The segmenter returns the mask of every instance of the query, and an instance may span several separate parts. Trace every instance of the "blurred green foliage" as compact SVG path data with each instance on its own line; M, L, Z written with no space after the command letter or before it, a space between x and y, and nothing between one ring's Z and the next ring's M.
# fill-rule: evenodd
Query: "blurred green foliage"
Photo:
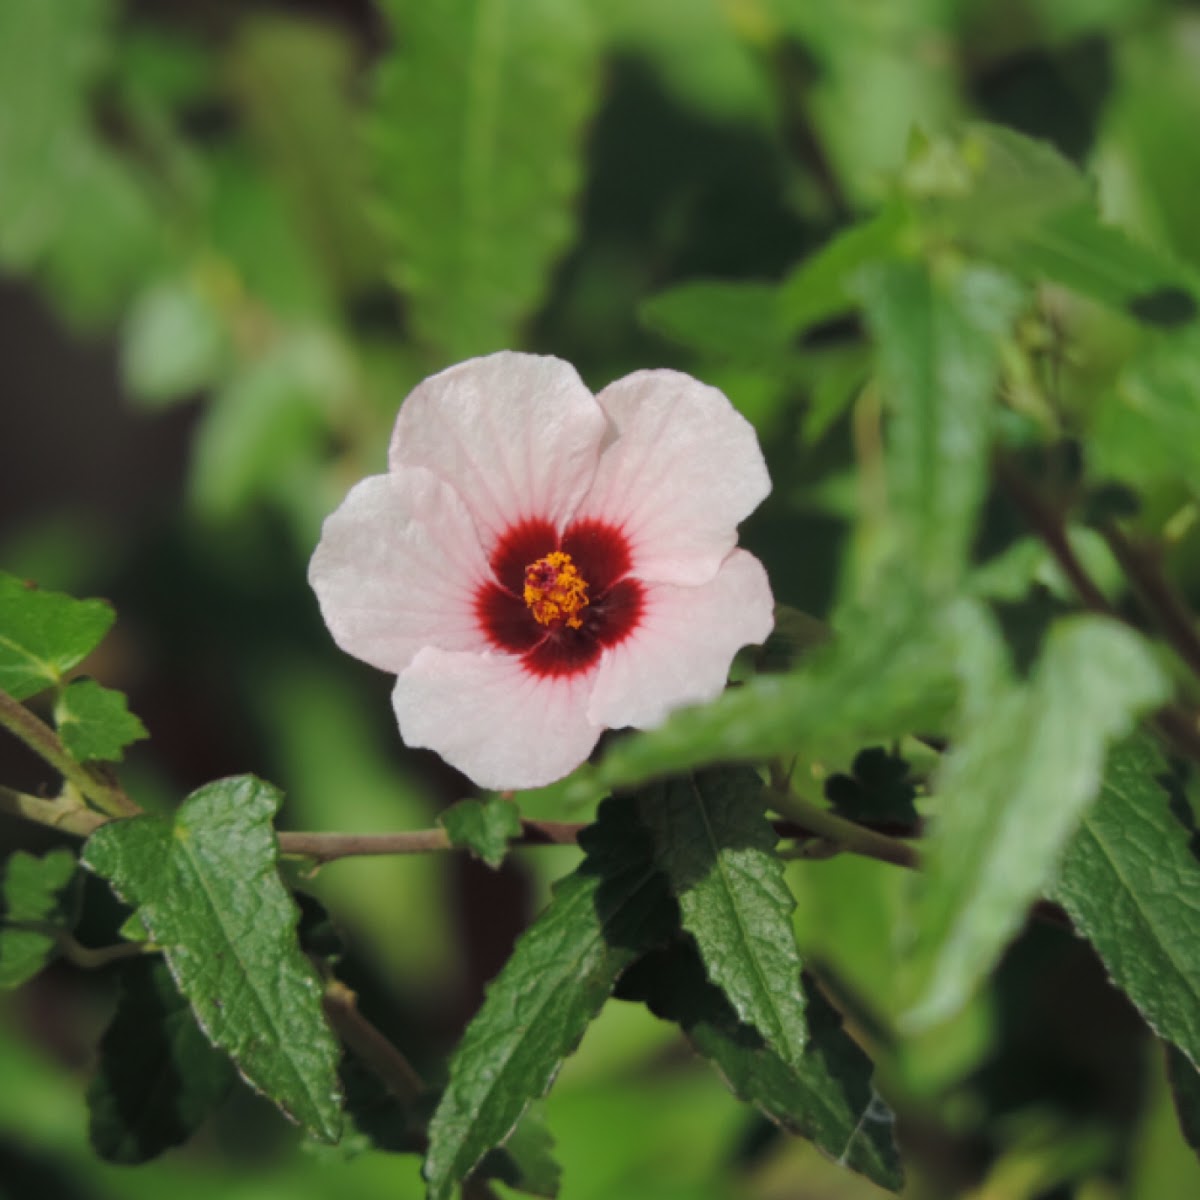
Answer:
M383 679L332 650L303 577L320 522L356 478L380 470L395 408L414 382L452 361L507 345L564 355L597 387L637 366L678 365L721 387L757 425L774 472L775 494L744 530L782 601L824 618L839 598L897 595L886 627L868 606L848 653L772 689L745 689L523 806L534 814L585 820L605 787L712 751L749 759L791 745L795 721L811 722L798 777L849 772L866 739L891 737L947 711L956 684L888 565L900 542L939 587L957 584L977 512L990 573L971 577L1014 648L1037 638L1067 588L980 480L991 434L1065 493L1115 484L1139 489L1135 529L1163 538L1173 580L1200 596L1200 540L1195 529L1200 389L1188 291L1200 271L1193 188L1200 171L1200 11L1169 0L390 0L383 4L7 0L0 6L0 336L9 366L0 422L0 562L19 576L116 602L122 624L88 669L127 692L154 740L127 750L123 780L146 807L167 809L214 776L253 769L281 785L293 828L371 830L427 827L463 787L441 764L398 746ZM950 1025L881 1042L870 999L890 996L898 948L887 939L906 881L884 863L842 859L789 867L799 948L841 985L898 1119L912 1197L1185 1199L1200 1192L1200 1171L1175 1122L1156 1045L1083 945L1055 928L1030 928ZM367 1152L353 1158L304 1144L243 1088L188 1146L131 1173L90 1154L80 1081L114 1001L112 984L60 963L0 1005L0 1195L297 1197L422 1195L415 1158ZM683 1051L674 1030L629 1004L608 1004L545 1105L569 1199L713 1200L878 1192L761 1124ZM578 853L537 848L491 872L466 856L336 863L306 882L344 928L344 970L370 1016L422 1070L436 1073L519 931ZM899 458L883 463L872 443L871 343L853 312L860 300L889 385L916 398ZM979 758L1025 735L1046 680L1009 681L1016 717L976 713ZM1014 347L955 358L1024 305ZM968 466L931 481L948 412ZM939 276L909 247L911 209L951 266ZM119 914L92 896L81 938L113 941ZM915 497L898 526L878 509L884 472ZM894 349L918 342L941 375L912 380ZM0 817L4 848L44 850L51 841ZM1064 157L977 129L981 119L1043 139ZM989 435L985 400L998 373L1008 402ZM37 789L38 768L14 754L6 779ZM1107 551L1079 527L1069 533L1089 567ZM912 264L861 267L912 250Z

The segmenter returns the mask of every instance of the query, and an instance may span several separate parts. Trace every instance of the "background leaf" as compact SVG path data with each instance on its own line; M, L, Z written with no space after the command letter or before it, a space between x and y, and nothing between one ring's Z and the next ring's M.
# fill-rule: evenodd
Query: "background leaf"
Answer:
M762 760L777 755L795 755L820 746L831 757L842 744L849 750L868 742L941 727L954 707L958 689L954 659L961 637L960 625L974 623L975 608L967 601L942 608L918 602L905 583L898 581L886 612L848 611L830 646L814 651L795 673L757 676L702 707L683 709L671 715L658 729L615 740L597 765L581 767L558 791L567 807L587 804L606 792L718 762Z
M530 1102L545 1094L565 1057L576 1047L587 1026L608 997L621 971L641 952L668 933L674 907L654 863L649 837L627 802L609 801L600 811L596 824L579 838L587 856L580 868L557 884L550 905L520 939L452 1057L449 1081L430 1126L425 1170L432 1200L445 1200L488 1150L502 1143Z
M581 4L556 0L451 0L437 4L391 0L386 6L402 51L382 75L375 110L374 148L383 196L384 223L396 246L396 276L410 300L416 333L447 362L513 345L519 326L543 296L549 269L571 239L572 202L580 180L578 144L596 93L596 47L588 13Z
M335 1075L339 1051L322 1014L320 982L296 942L297 911L277 875L277 848L271 823L281 798L278 790L249 776L217 781L191 794L171 822L147 815L101 826L85 846L84 864L110 881L117 892L135 906L151 938L162 950L180 991L189 999L199 1023L213 1043L226 1051L249 1083L272 1099L286 1114L323 1140L336 1141L341 1127L340 1098Z
M77 761L101 760L120 762L126 747L133 742L147 737L148 733L139 718L128 711L125 696L120 692L103 687L92 679L78 679L73 681L60 693L55 706L55 720L59 735L67 749Z
M773 851L778 838L766 817L764 786L752 770L727 769L698 773L648 789L637 800L643 821L654 832L656 857L680 906L682 926L694 937L709 978L725 993L741 1021L756 1029L783 1062L794 1069L799 1067L807 1037L800 981L801 963L790 918L795 902L785 882L783 864Z
M1164 784L1170 785L1170 774L1160 750L1146 738L1136 738L1112 748L1100 793L1064 852L1058 879L1049 894L1066 909L1077 931L1094 945L1110 974L1160 1036L1179 1047L1195 1067L1200 1064L1200 866L1189 844L1189 834L1171 812Z
M105 602L98 600L77 600L62 594L38 589L9 574L0 572L0 687L16 699L24 699L59 682L63 673L81 662L103 638L114 621L114 612Z
M79 896L75 856L67 849L56 849L39 858L22 851L15 852L7 860L0 886L0 990L18 987L41 970L56 954L56 941L50 933L13 927L19 924L47 925L70 933L78 914Z
M962 576L986 486L993 400L1001 347L1023 299L1023 291L1006 275L981 268L932 269L924 264L894 262L867 268L856 281L877 346L881 386L891 419L887 428L886 474L890 536L879 554L900 556L934 594L954 586Z
M1029 684L1015 685L977 671L975 707L965 730L946 757L937 780L938 812L929 829L922 875L916 880L906 1028L923 1029L957 1012L1023 921L1029 906L1046 885L1066 845L1098 791L1109 742L1129 732L1138 714L1166 698L1166 682L1146 643L1132 631L1106 618L1083 616L1063 620L1051 630Z
M153 955L123 965L117 1010L100 1043L97 1071L88 1088L89 1132L94 1150L107 1161L129 1165L143 1163L187 1139L224 1098L237 1078L229 1058L213 1047L199 1028L188 1002L179 992L164 961Z

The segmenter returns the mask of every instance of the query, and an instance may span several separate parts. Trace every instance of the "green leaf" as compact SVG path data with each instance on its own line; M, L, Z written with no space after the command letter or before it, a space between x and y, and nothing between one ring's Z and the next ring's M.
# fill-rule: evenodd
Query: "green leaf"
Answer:
M60 737L70 754L78 761L98 760L120 762L126 746L149 735L138 717L128 711L125 695L117 691L105 688L91 679L78 679L73 681L60 693L55 706L55 720Z
M137 299L126 318L122 336L121 365L124 384L134 399L158 408L189 397L216 381L226 366L229 353L228 338L219 311L195 280L168 280L146 290Z
M385 220L396 247L396 274L410 301L416 333L450 361L515 344L520 324L543 298L552 265L571 240L574 222L572 204L581 179L581 141L596 96L597 50L588 14L581 5L549 0L449 0L435 4L389 0L396 50L383 69L374 115L374 147L384 199Z
M765 814L766 793L755 772L745 769L717 769L663 783L644 792L638 802L643 822L654 832L656 857L679 903L682 925L694 937L710 979L724 991L741 1021L756 1029L786 1064L798 1069L807 1037L800 983L801 963L791 922L794 900L785 882L783 863L773 851L778 838Z
M869 220L856 224L841 232L794 268L779 287L777 302L779 316L792 336L820 322L851 312L858 304L853 282L863 267L894 257L899 250L909 218L903 205L893 203Z
M70 931L77 919L79 894L75 856L68 850L56 849L39 858L22 851L16 851L8 858L0 885L0 989L14 989L36 974L55 956L57 943L51 933L17 926L37 926Z
M1023 275L1052 281L1110 308L1152 325L1171 327L1193 320L1199 311L1197 282L1186 272L1115 227L1103 224L1092 207L1086 206L1056 215L1003 252L1004 265Z
M33 274L51 291L60 317L88 327L112 319L134 290L162 265L165 244L156 199L139 174L99 132L90 106L114 50L113 0L48 0L33 7L6 5L0 13L0 111L21 116L0 121L0 265ZM43 69L48 60L58 64L54 72Z
M123 965L117 1010L100 1043L98 1069L87 1090L90 1140L97 1154L106 1161L129 1165L143 1163L186 1140L222 1101L236 1078L229 1057L214 1049L197 1025L188 1002L180 994L165 963L155 955Z
M114 613L105 602L98 600L77 600L62 594L40 590L11 575L0 572L0 688L20 701L60 682L62 675L83 660L103 638L113 623Z
M1194 489L1200 469L1200 336L1190 333L1155 340L1133 356L1122 371L1115 387L1099 400L1089 439L1089 462L1097 473L1124 479L1153 488L1161 488L1164 479L1175 479Z
M557 884L550 905L520 939L506 965L490 985L483 1005L472 1021L451 1060L449 1081L429 1129L429 1147L424 1169L432 1200L445 1200L488 1151L504 1141L530 1102L545 1094L565 1057L575 1048L588 1025L608 997L620 972L649 946L667 936L675 910L654 863L649 834L639 823L633 803L611 800L601 807L596 823L579 838L587 857L578 869Z
M494 869L500 866L507 852L509 840L521 834L520 810L513 801L497 797L483 799L466 799L455 804L439 815L438 822L446 831L454 846L467 849Z
M320 334L297 335L284 339L229 380L209 405L196 440L191 482L191 500L204 515L216 519L229 519L296 469L304 470L326 438L325 405L343 386L343 365L337 345Z
M349 293L378 277L378 249L364 199L369 178L354 99L358 55L347 30L330 22L299 19L295 13L275 16L260 13L241 23L229 55L228 78L256 147L281 186L333 284Z
M1121 229L1101 223L1085 176L1049 144L1001 127L976 123L957 141L935 139L924 143L912 157L904 173L909 192L917 198L925 223L938 237L954 239L968 249L1029 280L1054 282L1145 323L1168 327L1186 322L1197 316L1196 280L1157 252L1130 239Z
M771 78L751 23L719 0L657 0L651 5L642 0L581 0L594 15L611 53L643 63L673 102L702 117L709 124L740 128L758 126L764 131L773 130L776 119Z
M779 672L795 667L817 648L828 643L833 635L827 624L808 614L787 605L777 604L775 608L775 622L771 633L754 655L755 666L758 672Z
M1181 1130L1185 1140L1193 1150L1200 1154L1200 1070L1176 1047L1166 1043L1165 1048L1169 1081Z
M918 199L927 225L933 226L942 237L965 239L972 245L1006 251L1013 242L1062 212L1088 204L1091 189L1081 172L1048 143L1000 126L978 123L971 125L957 141L937 137L915 146L904 173L908 191Z
M134 906L211 1041L229 1053L245 1079L275 1102L284 1113L323 1140L336 1141L342 1124L336 1073L339 1051L322 1014L320 982L296 941L297 910L280 881L276 868L277 850L271 822L281 798L278 790L250 776L215 781L188 796L172 823L159 817L142 816L105 825L95 832L85 848L84 863L109 881L122 897Z
M679 940L666 949L649 954L627 972L620 983L621 998L643 1000L658 1017L679 1024L697 1052L710 1061L733 1092L788 1131L808 1139L838 1163L859 1172L887 1190L900 1191L904 1173L892 1137L892 1116L871 1087L872 1062L843 1029L840 1019L817 989L804 981L805 1006L809 1017L809 1042L799 1064L788 1065L762 1039L755 1030L739 1022L725 995L707 979L699 956L691 943Z
M1159 1036L1179 1047L1195 1065L1200 1065L1200 866L1189 844L1189 834L1170 811L1163 781L1170 778L1160 751L1144 737L1119 744L1110 754L1100 794L1067 847L1058 877L1049 894L1067 910L1077 931L1092 943L1114 981L1129 997Z
M934 593L952 588L962 578L982 501L987 489L993 403L1001 346L1025 296L1009 276L981 267L932 269L924 264L895 262L867 268L856 280L877 345L882 386L891 417L887 431L886 473L890 530L886 531L879 558L900 555Z
M110 0L47 0L34 6L0 5L0 111L22 114L20 121L9 117L0 123L0 165L6 185L0 191L0 263L24 268L41 256L54 233L66 198L55 195L57 156L47 154L47 147L67 130L72 136L83 122L86 93L104 56L113 5ZM44 70L52 55L59 66L55 71Z
M561 1167L553 1156L554 1138L543 1122L536 1106L527 1110L503 1147L489 1152L481 1162L476 1174L484 1178L495 1179L520 1192L550 1198L557 1196L561 1178Z
M752 282L696 281L679 285L644 302L639 311L640 320L649 329L710 359L729 359L735 362L772 365L787 355L791 348L792 334L783 322L779 308L777 284Z
M902 1020L909 1029L927 1028L958 1011L1024 920L1026 912L1051 877L1058 860L1099 789L1108 743L1130 732L1137 715L1167 698L1169 687L1147 644L1128 628L1104 617L1085 616L1065 619L1051 629L1029 684L1016 685L1001 676L995 654L984 644L976 647L981 662L967 664L975 678L962 733L945 759L937 783L938 812L926 843L925 868L918 880L911 914L916 936L911 948L907 1012Z
M964 625L976 611L968 601L946 606L921 603L897 585L885 608L848 612L831 646L815 651L794 674L757 676L705 706L679 710L658 729L617 739L598 764L581 768L556 793L562 806L582 805L607 792L719 762L749 761L819 749L825 754L842 742L851 753L854 746L941 727L954 707L959 685L955 667Z

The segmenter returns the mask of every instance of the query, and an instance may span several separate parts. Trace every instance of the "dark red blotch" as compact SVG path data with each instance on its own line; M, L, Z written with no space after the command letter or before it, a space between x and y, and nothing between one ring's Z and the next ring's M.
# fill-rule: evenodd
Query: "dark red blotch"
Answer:
M571 675L590 669L605 648L619 644L634 630L643 611L643 586L627 574L632 566L627 537L618 527L596 520L583 520L568 526L560 538L551 522L532 518L512 527L498 542L489 559L496 579L483 584L476 597L476 613L485 632L497 649L520 655L527 670L538 677ZM558 549L569 554L588 587L589 604L579 612L580 628L540 626L522 598L526 567Z

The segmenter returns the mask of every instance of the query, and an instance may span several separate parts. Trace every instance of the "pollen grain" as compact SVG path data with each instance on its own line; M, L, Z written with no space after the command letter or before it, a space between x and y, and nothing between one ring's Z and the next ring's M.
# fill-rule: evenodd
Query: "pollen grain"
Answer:
M576 630L582 626L581 610L589 604L587 581L581 576L570 555L561 551L555 551L527 566L525 570L523 598L534 618L539 624L550 627L565 625Z

